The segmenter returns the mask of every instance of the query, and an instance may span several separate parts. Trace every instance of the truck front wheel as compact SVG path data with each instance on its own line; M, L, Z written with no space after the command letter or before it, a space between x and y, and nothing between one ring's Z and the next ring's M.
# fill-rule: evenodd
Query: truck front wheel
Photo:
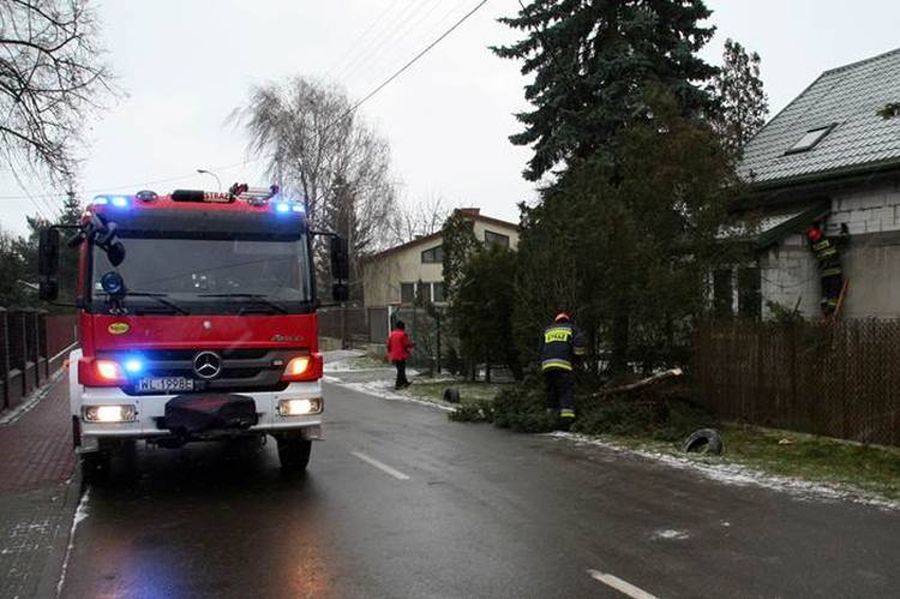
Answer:
M277 447L282 471L288 473L299 473L305 471L310 459L312 441L297 437L279 437L277 440Z

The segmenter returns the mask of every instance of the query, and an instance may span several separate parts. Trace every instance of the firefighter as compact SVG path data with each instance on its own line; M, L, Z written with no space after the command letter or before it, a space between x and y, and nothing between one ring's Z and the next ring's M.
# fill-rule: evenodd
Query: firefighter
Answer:
M410 383L406 376L406 363L410 356L411 352L415 345L410 339L405 330L405 324L402 320L398 320L395 325L388 338L386 343L388 360L394 364L397 372L395 386L397 390L410 386Z
M818 263L822 291L821 308L824 315L829 316L835 312L844 283L844 279L838 247L846 242L848 236L846 224L842 224L840 237L836 239L825 237L821 223L817 222L807 229L806 234L807 239Z
M575 418L574 399L574 370L586 352L582 334L572 322L567 313L563 312L556 316L553 323L544 330L540 347L541 368L546 382L548 412L557 417L559 429L569 430Z

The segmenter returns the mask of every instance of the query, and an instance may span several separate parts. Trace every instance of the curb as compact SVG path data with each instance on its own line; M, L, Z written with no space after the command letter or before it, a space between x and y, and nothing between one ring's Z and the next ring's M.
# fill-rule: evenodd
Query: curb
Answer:
M83 487L80 467L77 462L72 477L66 482L67 486L62 504L60 508L64 513L64 517L55 532L49 555L40 577L36 588L35 597L50 598L60 596L61 588L59 587L75 529L73 525L77 508L84 490Z

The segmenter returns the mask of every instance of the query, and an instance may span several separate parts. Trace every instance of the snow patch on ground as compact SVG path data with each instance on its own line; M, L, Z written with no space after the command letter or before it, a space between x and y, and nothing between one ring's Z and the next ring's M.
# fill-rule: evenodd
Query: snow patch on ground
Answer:
M69 561L74 547L76 530L79 524L88 517L89 512L88 507L88 503L91 490L89 486L85 491L77 505L69 535L69 540L59 577L57 584L56 595L57 598L61 596L65 581Z
M325 376L324 380L351 390L371 395L389 401L399 401L423 405L449 412L454 411L455 407L449 404L435 402L420 399L398 393L393 388L393 381L389 380L381 380L362 382L343 382L340 378L332 376Z
M835 484L817 483L789 477L774 475L746 466L730 463L715 463L699 461L703 458L695 458L670 454L657 451L628 448L609 441L582 434L562 432L547 433L552 438L571 440L578 444L592 445L653 460L671 467L696 472L709 479L728 484L743 486L756 486L787 493L800 499L807 500L815 499L837 501L849 501L888 510L900 510L900 502L866 495L863 491Z
M653 532L651 536L655 539L662 540L687 540L690 536L687 531L674 529L661 529Z

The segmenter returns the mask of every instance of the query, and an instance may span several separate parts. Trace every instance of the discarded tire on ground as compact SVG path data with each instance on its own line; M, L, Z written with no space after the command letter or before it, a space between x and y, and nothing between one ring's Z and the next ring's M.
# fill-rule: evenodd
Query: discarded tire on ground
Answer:
M460 397L459 390L453 387L449 387L444 389L443 396L443 401L450 403L460 403Z
M724 449L724 445L720 435L717 430L705 428L707 429L700 429L692 433L686 440L683 446L683 451L689 453L696 453L720 455Z

